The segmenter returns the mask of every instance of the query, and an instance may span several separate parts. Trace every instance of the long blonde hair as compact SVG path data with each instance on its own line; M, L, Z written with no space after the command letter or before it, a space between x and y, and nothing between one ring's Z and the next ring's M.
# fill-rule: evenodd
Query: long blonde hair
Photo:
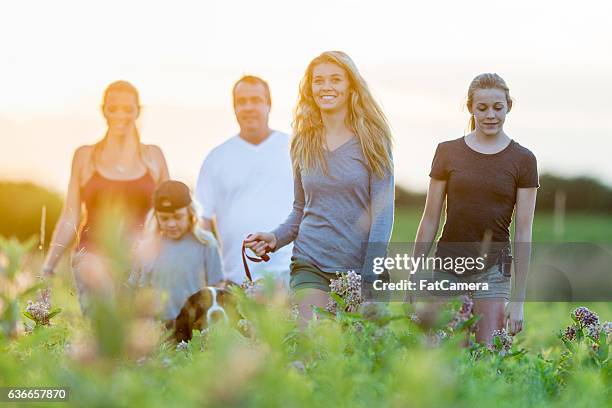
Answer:
M473 99L475 91L479 89L499 89L505 92L506 99L508 106L508 112L511 110L513 102L509 92L509 88L503 78L501 78L497 73L484 73L476 76L472 81L468 89L468 94L466 102L466 107L471 114L469 124L470 131L475 130L475 119L472 111Z
M365 81L359 72L355 64L346 53L339 51L326 51L310 62L300 83L298 102L294 111L293 130L293 137L291 143L291 154L294 172L299 168L310 170L320 166L327 174L327 165L323 156L324 136L324 127L319 109L312 94L312 80L314 67L322 63L332 63L344 69L348 77L350 85L350 94L346 124L356 135L359 141L369 169L373 173L382 178L386 170L391 170L393 166L391 156L393 140L388 122L382 110L373 97Z

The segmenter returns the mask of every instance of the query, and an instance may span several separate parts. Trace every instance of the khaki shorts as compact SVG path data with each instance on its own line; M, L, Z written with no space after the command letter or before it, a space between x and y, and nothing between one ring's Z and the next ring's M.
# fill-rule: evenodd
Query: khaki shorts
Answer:
M503 276L499 269L499 265L495 265L483 272L465 275L456 275L450 272L440 271L426 271L420 272L412 276L410 280L417 283L417 288L420 288L420 281L423 280L432 283L438 282L447 286L454 284L474 284L475 290L462 290L454 291L441 289L439 290L430 290L418 291L421 297L429 295L439 297L449 297L467 294L476 299L502 299L509 300L511 292L511 278Z

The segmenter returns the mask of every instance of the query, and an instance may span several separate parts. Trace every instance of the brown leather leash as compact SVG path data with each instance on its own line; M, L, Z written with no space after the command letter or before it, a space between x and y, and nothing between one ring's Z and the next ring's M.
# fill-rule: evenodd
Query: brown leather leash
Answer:
M271 259L270 258L267 254L262 255L260 259L260 257L253 257L246 254L246 250L245 241L243 241L242 248L242 257L245 273L247 277L250 282L253 282L251 274L248 266L247 259L248 259L253 262L258 263L263 262L267 262ZM265 251L268 251L267 247Z

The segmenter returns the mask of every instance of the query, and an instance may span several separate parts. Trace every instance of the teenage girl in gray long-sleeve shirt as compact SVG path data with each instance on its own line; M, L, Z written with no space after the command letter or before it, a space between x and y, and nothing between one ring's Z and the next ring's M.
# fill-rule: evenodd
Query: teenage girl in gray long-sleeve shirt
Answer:
M273 251L292 241L294 246L291 268L291 289L300 294L298 300L302 325L312 317L311 304L321 307L327 305L330 279L335 278L335 272L345 273L351 270L362 274L365 280L374 280L371 265L373 257L385 256L386 246L390 238L393 224L394 192L393 166L391 157L392 139L386 118L370 93L367 86L350 57L340 51L324 52L310 63L300 85L300 95L294 118L294 135L291 145L295 196L293 210L286 221L271 232L260 232L249 235L245 242L259 257L269 250Z

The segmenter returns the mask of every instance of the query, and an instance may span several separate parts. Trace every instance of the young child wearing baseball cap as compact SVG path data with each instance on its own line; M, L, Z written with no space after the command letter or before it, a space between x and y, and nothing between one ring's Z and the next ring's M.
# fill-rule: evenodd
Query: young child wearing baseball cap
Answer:
M153 196L153 209L147 219L143 240L137 245L134 254L133 269L129 281L132 286L143 287L152 287L159 291L162 302L160 316L170 328L188 299L193 295L207 287L221 284L224 280L224 272L217 242L213 235L199 226L196 207L188 188L183 182L168 180L159 185Z

